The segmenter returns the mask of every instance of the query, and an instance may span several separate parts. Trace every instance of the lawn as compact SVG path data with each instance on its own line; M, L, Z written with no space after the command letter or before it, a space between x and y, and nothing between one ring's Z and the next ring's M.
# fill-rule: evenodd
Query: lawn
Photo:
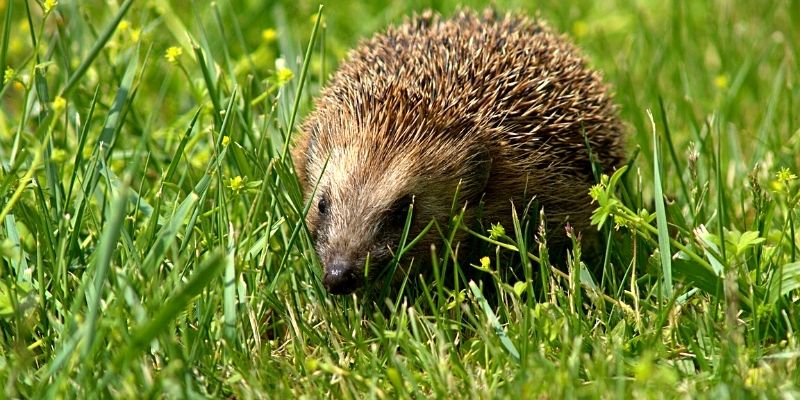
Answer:
M592 191L597 209L593 219L605 240L602 260L581 260L579 243L560 270L547 261L547 243L532 215L521 214L515 225L476 234L488 237L486 257L460 270L482 268L494 275L518 261L531 279L512 284L489 278L497 299L487 303L481 289L450 273L433 282L407 277L414 294L374 302L357 296L333 297L320 284L321 267L301 218L306 209L287 152L290 140L326 80L359 40L428 7L452 15L460 1L315 2L304 0L203 2L0 0L0 257L0 380L5 398L576 398L800 398L800 231L800 41L800 0L630 1L496 1L497 9L540 16L572 39L611 85L627 129L630 164L618 174L601 179ZM464 1L479 10L484 2ZM585 271L602 268L599 278Z

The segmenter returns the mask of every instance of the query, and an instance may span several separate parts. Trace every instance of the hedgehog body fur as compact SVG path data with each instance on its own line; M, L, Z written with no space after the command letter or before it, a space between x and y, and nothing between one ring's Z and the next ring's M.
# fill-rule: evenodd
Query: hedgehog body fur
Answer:
M508 14L501 16L486 10L480 15L463 9L448 19L427 11L361 43L348 56L315 102L315 108L302 124L300 138L292 154L298 176L311 206L306 221L324 268L323 283L332 294L350 293L373 279L364 277L364 264L368 257L372 277L391 259L403 228L408 205L413 202L412 238L432 220L447 229L455 194L458 205L465 207L464 222L511 226L512 204L520 210L534 197L542 207L557 241L567 219L575 229L589 234L590 199L587 192L594 181L585 137L604 172L620 165L624 158L623 131L615 106L599 73L589 68L576 47L541 21ZM423 272L439 235L429 232L404 259L413 259L414 272Z

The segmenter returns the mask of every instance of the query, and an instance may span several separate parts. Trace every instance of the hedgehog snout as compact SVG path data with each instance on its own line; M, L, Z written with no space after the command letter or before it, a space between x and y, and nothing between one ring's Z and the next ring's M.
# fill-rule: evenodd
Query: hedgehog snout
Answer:
M344 295L352 293L363 285L363 278L356 267L355 263L342 257L334 257L330 262L326 263L324 269L323 284L328 292L335 295Z

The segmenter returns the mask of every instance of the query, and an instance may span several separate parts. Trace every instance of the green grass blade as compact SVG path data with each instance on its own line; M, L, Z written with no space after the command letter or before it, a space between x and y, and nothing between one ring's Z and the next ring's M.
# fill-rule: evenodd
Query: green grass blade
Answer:
M3 33L2 42L0 42L0 67L4 72L7 65L8 48L11 37L10 33L11 29L11 25L14 2L9 1L6 4L5 16L3 26ZM5 87L4 79L0 79L0 95L2 94Z
M303 61L302 68L298 83L297 89L295 93L294 102L291 112L290 119L287 128L285 141L281 157L282 159L286 159L290 147L292 134L300 104L301 96L304 88L308 73L308 69L311 62L311 57L322 17L323 5L320 4L315 22Z
M204 261L197 267L186 283L171 296L164 301L163 305L159 306L153 317L147 322L137 327L132 330L130 346L121 352L121 362L126 362L142 350L161 333L166 331L170 322L189 305L191 301L219 275L225 264L223 255L217 251L206 257Z
M218 127L222 121L220 116L223 109L220 101L217 87L212 77L212 73L210 70L203 53L203 49L197 44L193 44L192 48L197 59L197 61L201 69L208 93L214 109L213 117Z
M78 178L79 172L83 164L83 151L88 140L89 133L91 129L94 113L97 103L100 90L99 85L95 90L94 94L90 103L88 112L87 112L85 122L80 132L78 140L78 145L75 152L75 156L73 162L73 172L70 178L69 185L67 191L67 195L64 202L68 204L72 201L72 193L76 182Z
M21 247L20 237L16 220L13 214L6 214L4 221L5 223L6 239L10 242L12 255L10 253L11 266L16 275L16 281L19 282L26 281L25 274L28 267L26 251Z
M520 360L519 352L511 341L494 313L478 287L472 280L468 284L472 292L488 320L489 324L495 329L495 332L504 348L508 351L509 355L516 361Z
M716 155L714 159L716 160L715 171L715 178L717 197L717 232L719 239L721 260L724 264L727 259L727 253L725 235L725 227L728 223L727 212L728 209L726 200L725 189L726 186L722 176L722 145L723 137L721 133L719 118L715 118L713 127L716 127L717 139L715 151ZM710 127L709 132L713 131Z
M658 232L658 245L662 270L662 294L664 299L671 299L673 295L672 270L670 240L666 218L666 214L661 176L660 156L659 145L660 141L658 137L655 124L652 113L648 109L648 116L650 120L652 129L652 137L654 146L653 157L654 189L654 197L656 208L656 217Z
M191 192L182 202L167 224L161 229L155 242L151 247L142 265L142 271L148 275L151 275L155 269L165 257L168 249L176 241L178 231L184 224L188 215L194 208L200 197L197 193Z
M127 211L128 196L126 184L116 192L111 211L111 217L106 224L98 244L97 255L95 259L94 272L90 289L87 293L88 309L86 323L83 328L86 334L86 341L83 348L83 358L89 357L89 352L93 349L97 331L97 324L102 296L103 287L106 282L106 277L118 244L123 226L123 221Z
M236 326L237 317L236 298L236 287L237 283L235 267L235 252L234 233L231 226L228 232L228 248L225 260L223 286L224 284L223 297L224 331L226 340L233 346L236 342L236 337L237 333Z
M664 134L668 147L669 152L674 169L677 173L676 177L680 184L681 192L685 202L690 203L691 199L687 186L682 175L683 168L678 157L673 143L672 132L670 128L662 96L659 96L659 105L662 125L664 130ZM696 215L694 215L694 208L690 207L693 219L696 219Z
M66 97L74 87L82 78L92 64L111 38L118 26L133 3L133 0L126 0L121 6L114 18L105 29L92 47L87 55L74 72L67 82L61 93L61 97Z
M198 108L198 109L193 116L178 146L171 159L167 172L162 180L169 183L172 179L178 167L188 142L191 137L202 109Z

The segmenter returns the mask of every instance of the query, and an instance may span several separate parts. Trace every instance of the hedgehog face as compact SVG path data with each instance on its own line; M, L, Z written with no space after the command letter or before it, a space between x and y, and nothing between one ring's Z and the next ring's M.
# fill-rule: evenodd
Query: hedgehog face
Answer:
M304 135L293 154L299 177L311 204L307 217L307 225L324 268L322 281L331 294L348 294L372 282L386 277L387 267L395 254L413 203L413 210L408 240L413 240L433 219L446 226L457 188L463 202L482 193L489 171L485 151L442 141L440 148L433 149L410 146L401 151L394 147L376 146L374 140L331 141L333 137L364 138L357 135ZM403 272L410 273L409 266L423 266L430 258L430 247L436 235L428 234L419 241L415 247L405 254L397 272L391 278L397 280ZM453 168L443 168L440 160L431 158L430 151L450 161ZM364 269L368 259L369 270Z
M310 207L306 219L316 249L324 268L322 280L325 287L331 294L348 294L370 283L384 278L388 272L386 268L396 253L412 203L413 211L407 240L415 239L428 223L435 219L441 226L447 226L455 194L459 193L458 204L475 204L484 191L491 165L489 154L484 147L460 140L468 135L455 135L453 139L439 138L433 143L422 145L428 141L424 137L399 133L384 125L376 126L346 118L338 120L341 125L322 127L313 116L307 124L308 133L302 136L292 155ZM414 265L415 271L430 262L430 250L436 236L429 233L418 241L415 247L405 254L392 280L396 281ZM454 132L464 132L460 127ZM451 127L441 126L445 131ZM368 260L369 269L364 268Z
M420 189L420 178L411 174L413 170L400 159L391 160L385 168L375 168L370 156L364 149L352 146L332 149L324 170L324 157L322 162L310 161L308 167L311 177L321 176L306 219L319 256L324 267L323 284L331 294L349 294L382 274L385 267L395 254L396 246L400 239L411 207L415 200L415 189ZM417 223L422 218L412 218L411 235L419 230ZM366 276L365 266L369 260L369 276ZM429 203L423 210L430 210L434 204Z

